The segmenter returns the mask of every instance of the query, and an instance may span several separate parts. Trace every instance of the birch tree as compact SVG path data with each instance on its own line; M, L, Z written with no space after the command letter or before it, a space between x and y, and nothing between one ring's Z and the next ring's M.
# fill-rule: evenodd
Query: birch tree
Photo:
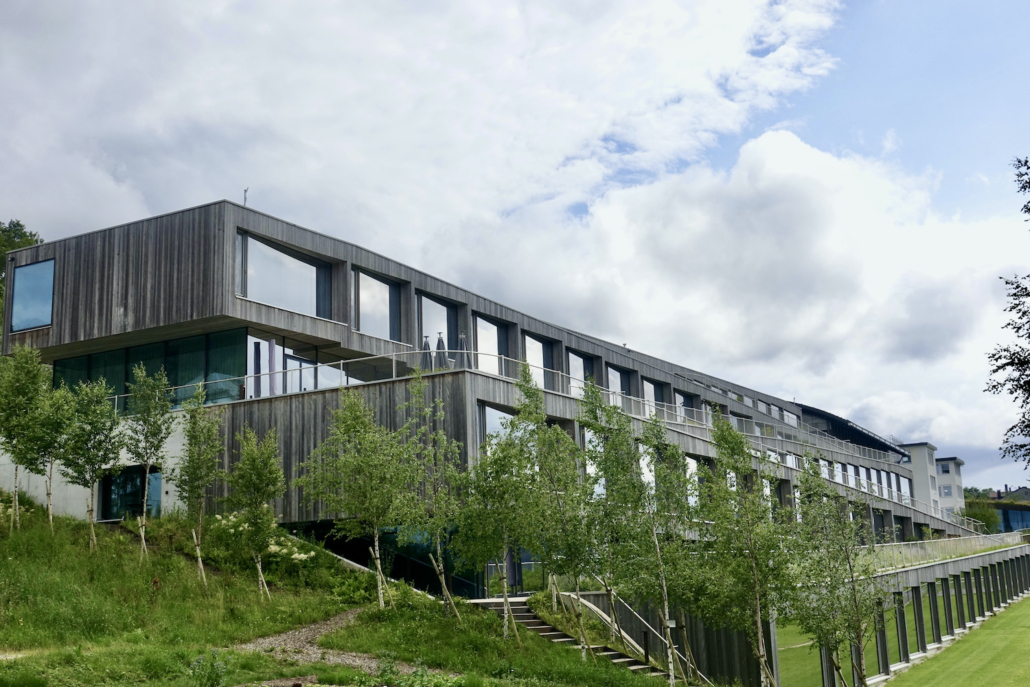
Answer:
M183 403L183 420L184 446L178 465L168 472L168 480L173 484L185 506L187 514L193 516L197 523L195 532L198 563L198 575L204 578L201 550L203 539L203 519L205 498L208 488L220 477L224 477L219 458L223 450L221 435L222 418L220 409L209 410L205 408L206 392L203 385L197 384L191 397Z
M519 399L514 417L502 419L502 432L489 435L481 446L477 462L466 474L467 485L454 546L459 556L472 567L482 569L492 560L502 560L501 584L504 607L504 637L508 637L510 628L521 646L517 627L513 619L508 595L507 560L509 553L517 554L531 536L533 485L535 479L533 453L533 427L524 408L525 399Z
M295 482L302 488L304 501L309 504L319 503L324 514L339 514L333 529L347 537L372 536L374 545L372 552L376 571L379 608L385 608L384 595L386 580L381 564L380 532L399 523L402 498L412 481L411 464L405 460L406 451L395 433L376 424L372 410L355 390L343 390L340 395L340 408L334 411L328 437L308 458L303 467L304 472Z
M167 378L163 366L152 375L148 375L144 363L139 363L133 370L133 381L127 384L129 390L128 411L124 423L127 451L135 462L143 466L143 489L140 525L141 553L147 554L146 537L147 503L149 495L149 474L153 466L160 466L163 461L165 446L174 426L175 418L171 415L172 405Z
M445 545L455 525L459 504L459 463L462 444L449 438L444 429L445 412L442 399L427 400L428 386L420 370L416 370L408 387L409 401L401 407L410 416L400 434L405 438L406 460L411 467L411 484L399 506L400 522L399 538L402 543L414 541L426 536L435 550L435 557L430 557L449 607L458 616L458 611L447 585L444 554Z
M722 418L715 421L713 436L716 455L708 473L700 481L699 511L706 525L702 532L702 550L706 589L701 614L715 625L746 632L752 651L760 666L763 687L771 687L776 682L770 658L766 650L766 638L763 624L776 612L782 610L796 579L791 566L792 553L789 517L786 509L774 509L767 487L776 479L764 457L753 457L750 442Z
M15 347L11 358L0 365L0 444L10 457L14 466L12 533L15 528L20 529L19 488L19 473L21 468L31 469L38 464L37 456L31 445L34 428L33 423L44 395L49 387L49 368L41 364L38 350L20 345Z
M621 634L616 611L618 578L624 560L622 543L630 539L634 519L627 516L625 504L632 499L633 481L638 459L638 451L631 422L628 416L618 408L606 402L600 388L592 383L585 385L580 405L579 423L586 436L587 475L592 491L588 513L595 554L596 574L607 592L612 613L611 639Z
M815 645L826 649L842 684L847 683L839 656L845 651L852 656L851 663L857 686L866 687L865 649L874 638L883 607L890 592L878 577L873 551L862 543L873 540L868 519L855 516L855 509L841 493L821 476L817 464L810 463L800 478L800 520L794 527L799 546L796 562L799 583L789 605L791 617L801 630L812 637Z
M286 487L279 454L277 433L275 429L270 429L260 441L254 431L248 426L236 437L240 447L240 457L227 478L229 493L225 500L227 506L239 514L241 522L238 528L238 534L242 542L250 552L257 568L259 589L270 599L270 594L262 571L262 555L273 541L277 524L277 518L272 502L284 494Z
M96 550L95 519L96 487L98 482L105 474L118 472L123 439L118 427L119 422L115 407L110 398L114 390L102 379L87 383L80 383L74 391L75 401L74 405L75 419L70 431L66 455L59 469L69 483L88 489L87 513L90 529L90 550Z
M75 399L73 393L63 384L55 390L44 386L40 400L33 412L25 437L26 450L35 460L26 467L33 473L43 477L46 490L46 509L49 526L53 535L53 480L56 465L67 460L75 417Z

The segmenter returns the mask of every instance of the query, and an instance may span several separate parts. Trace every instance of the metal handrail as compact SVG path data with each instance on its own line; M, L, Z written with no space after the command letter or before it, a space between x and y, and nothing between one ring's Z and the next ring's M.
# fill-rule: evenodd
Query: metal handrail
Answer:
M563 372L540 367L502 356L465 350L417 350L307 365L298 368L205 381L171 387L167 390L176 395L178 404L187 397L185 392L200 386L216 389L216 394L208 394L209 401L220 402L257 399L319 390L349 387L409 377L417 367L427 374L442 373L465 369L509 379L517 379L520 366L526 365L534 379L542 389L577 399L582 397L587 381L575 378ZM683 427L709 441L715 418L710 408L692 408L648 400L601 388L601 393L608 403L619 407L629 415L642 419L658 416L673 428ZM723 416L739 431L758 441L769 439L799 443L803 449L820 447L820 441L827 441L825 433L810 433L802 427L768 423L734 416ZM880 496L975 531L977 527L962 523L976 521L949 514L904 494L894 495L894 490L887 488ZM855 445L830 437L832 445L855 455L869 458L855 451ZM119 410L125 409L130 393L111 397ZM785 465L800 469L800 457L787 453ZM306 388L303 383L306 377L314 381L314 388Z
M970 555L1004 547L1021 545L1023 541L1022 535L1016 531L994 535L979 535L909 542L883 543L864 548L871 551L877 562L877 570L881 572L902 569L918 565Z

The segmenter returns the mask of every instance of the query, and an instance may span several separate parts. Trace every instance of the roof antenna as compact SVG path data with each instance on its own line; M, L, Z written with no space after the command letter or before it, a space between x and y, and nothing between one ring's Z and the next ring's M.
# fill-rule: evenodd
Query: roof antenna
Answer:
M244 189L244 199L243 206L246 207L247 203L247 194L249 190L249 187L248 187Z

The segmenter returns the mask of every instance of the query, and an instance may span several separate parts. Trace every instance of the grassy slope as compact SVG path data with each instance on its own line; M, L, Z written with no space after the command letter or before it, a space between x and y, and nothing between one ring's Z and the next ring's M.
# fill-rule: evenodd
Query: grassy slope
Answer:
M503 641L501 620L496 613L470 607L462 608L463 625L442 613L438 604L428 602L409 593L397 601L397 610L380 611L376 609L363 611L354 625L343 628L323 638L320 643L327 648L370 653L382 655L386 652L410 663L420 662L430 667L485 677L525 680L535 685L571 685L656 687L655 679L635 675L604 660L582 662L579 652L547 641L528 631L521 631L522 650L513 640Z
M1030 663L1026 659L1030 649L1030 603L1025 600L1012 605L997 617L988 620L978 629L968 634L938 655L912 668L890 684L897 687L917 687L948 684L969 686L1015 687L1030 684Z

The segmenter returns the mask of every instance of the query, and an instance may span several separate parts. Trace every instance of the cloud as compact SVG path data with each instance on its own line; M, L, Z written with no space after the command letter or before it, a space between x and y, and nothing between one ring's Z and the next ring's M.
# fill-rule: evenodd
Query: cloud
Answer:
M0 4L0 84L9 107L0 109L0 217L18 217L50 239L227 197L239 200L248 186L251 206L371 248L546 319L760 389L853 416L881 433L985 447L996 446L1013 410L1008 402L982 395L988 351L1003 320L995 276L1027 271L1028 237L1019 219L941 217L934 208L940 173L906 174L891 159L900 142L892 129L883 139L880 158L820 150L803 140L805 113L745 142L732 169L717 170L705 163L706 151L821 80L836 64L820 43L836 19L838 2L745 0L558 2L311 3L303 10L273 0L175 5L14 2Z

